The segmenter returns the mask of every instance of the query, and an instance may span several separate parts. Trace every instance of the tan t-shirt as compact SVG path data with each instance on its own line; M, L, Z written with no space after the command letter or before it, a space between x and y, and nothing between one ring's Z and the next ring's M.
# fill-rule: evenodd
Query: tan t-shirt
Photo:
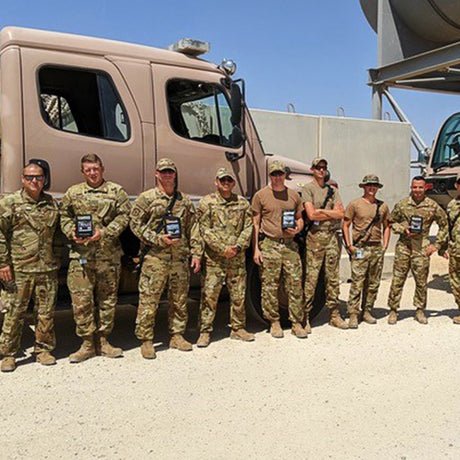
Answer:
M352 223L352 232L353 240L355 243L358 237L366 228L370 223L376 214L377 204L375 203L371 203L362 197L361 197L350 202L345 211L345 218L350 220ZM359 239L358 244L363 243L382 243L382 223L389 220L390 213L387 205L384 202L379 209L379 221L373 225L371 229L363 236Z
M325 201L328 191L328 186L321 187L315 180L303 187L302 198L304 203L308 202L313 204L315 209L320 209ZM332 220L328 221L314 221L309 232L313 233L320 230L336 231L335 230L339 229L340 224L340 220ZM332 210L337 203L341 204L342 202L340 195L336 188L332 186L333 194L323 209Z
M253 197L252 206L253 211L261 214L261 233L273 238L279 238L294 239L288 232L282 230L282 210L293 210L297 213L302 213L302 202L299 194L295 191L286 187L285 191L274 191L270 186L266 186L257 192Z

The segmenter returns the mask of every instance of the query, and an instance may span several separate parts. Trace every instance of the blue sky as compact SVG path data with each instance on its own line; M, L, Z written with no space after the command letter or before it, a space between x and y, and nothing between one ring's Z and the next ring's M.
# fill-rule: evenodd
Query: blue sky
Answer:
M237 76L245 78L247 83L247 99L250 107L285 111L288 103L293 103L298 113L321 115L335 115L339 106L344 107L346 116L364 118L371 117L371 94L367 82L367 68L375 66L377 53L376 36L363 15L358 0L345 1L341 0L319 2L310 0L270 1L237 1L229 2L207 1L87 0L71 1L63 0L29 1L18 0L1 3L0 26L13 25L52 30L129 41L163 48L182 37L191 37L210 41L212 48L206 59L219 63L223 57L234 58L238 66ZM399 90L392 92L409 117L429 145L443 120L452 113L460 110L459 98L453 96Z

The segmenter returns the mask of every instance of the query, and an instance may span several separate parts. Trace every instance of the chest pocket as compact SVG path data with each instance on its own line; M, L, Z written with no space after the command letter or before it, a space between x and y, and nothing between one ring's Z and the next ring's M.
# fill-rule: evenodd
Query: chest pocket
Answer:
M96 213L100 220L104 225L108 225L115 217L116 208L116 204L115 200L111 199L102 199L97 202Z

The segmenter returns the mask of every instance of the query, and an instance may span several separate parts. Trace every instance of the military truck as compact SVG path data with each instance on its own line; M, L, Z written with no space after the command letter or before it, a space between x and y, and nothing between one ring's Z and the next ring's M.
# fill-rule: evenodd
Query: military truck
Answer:
M220 167L231 167L237 179L236 191L249 199L260 188L267 184L268 163L279 158L289 167L288 185L295 188L311 180L308 166L294 160L265 154L255 127L244 101L244 81L232 79L235 69L234 62L225 60L219 66L198 57L209 49L207 43L189 39L182 40L168 50L96 38L7 26L0 32L0 85L1 97L0 120L1 130L0 193L10 193L20 188L20 177L23 166L33 157L48 161L52 174L50 191L58 200L69 186L82 180L79 160L84 153L96 153L103 158L108 178L123 185L132 200L146 188L154 187L154 165L160 157L171 157L178 166L180 188L196 202L214 189L214 173ZM136 254L138 241L128 233L123 236L125 254L121 288L126 293L136 289L135 276L126 268ZM248 286L248 309L260 318L260 284L257 270L248 254L249 281ZM324 302L324 288L319 288L312 317L320 310Z

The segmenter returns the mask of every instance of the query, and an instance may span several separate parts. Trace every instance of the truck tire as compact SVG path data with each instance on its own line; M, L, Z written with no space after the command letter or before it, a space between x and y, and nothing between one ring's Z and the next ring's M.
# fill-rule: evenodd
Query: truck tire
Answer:
M249 315L254 319L262 324L267 325L267 321L263 317L261 305L261 283L258 266L250 260L247 267L246 309ZM312 311L310 313L310 320L317 316L325 304L325 295L324 272L322 268L320 275L315 294ZM288 303L286 294L282 288L280 288L278 293L279 299L279 308L282 325L288 325L289 323ZM282 285L285 283L279 283Z

